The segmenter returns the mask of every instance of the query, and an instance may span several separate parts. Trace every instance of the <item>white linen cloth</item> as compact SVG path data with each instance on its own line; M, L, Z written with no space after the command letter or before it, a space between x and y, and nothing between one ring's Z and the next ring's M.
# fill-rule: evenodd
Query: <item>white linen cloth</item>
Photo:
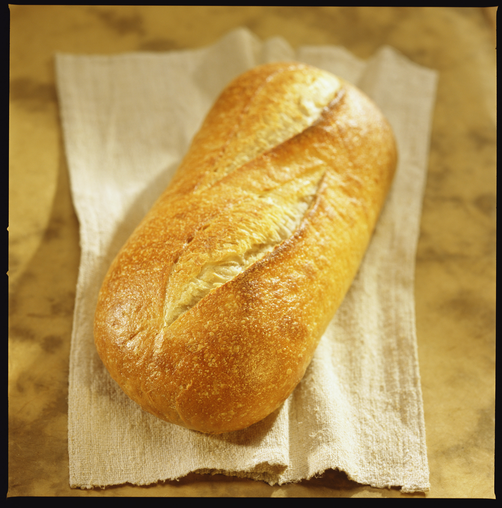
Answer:
M380 48L369 61L362 61L338 46L303 46L294 51L282 37L261 41L246 29L236 29L208 48L160 53L132 53L109 56L57 54L56 59L57 81L72 195L79 221L82 253L78 280L70 356L68 429L70 486L87 488L129 483L139 485L180 478L191 472L224 474L263 480L273 486L308 479L330 468L344 470L353 481L379 488L397 486L404 492L426 491L430 487L415 326L414 293L415 256L427 168L431 121L437 81L437 72L416 65L388 46ZM93 341L93 316L101 281L114 256L168 182L215 98L233 77L259 64L283 60L301 61L328 70L356 84L378 104L394 128L399 151L399 163L396 177L367 254L347 297L323 337L302 382L279 410L251 428L217 436L207 436L158 420L128 399L107 373L96 352Z

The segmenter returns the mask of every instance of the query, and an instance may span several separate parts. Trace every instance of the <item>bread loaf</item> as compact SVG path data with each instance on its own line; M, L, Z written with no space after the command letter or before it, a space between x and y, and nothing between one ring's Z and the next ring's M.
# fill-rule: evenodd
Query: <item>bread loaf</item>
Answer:
M393 177L396 165L396 148L390 126L375 105L354 86L326 72L298 63L274 63L260 66L239 76L224 90L208 114L173 179L114 260L102 284L95 316L95 344L105 367L127 395L147 411L163 420L205 433L215 434L243 429L265 418L284 402L302 378L321 337L348 290L362 260Z

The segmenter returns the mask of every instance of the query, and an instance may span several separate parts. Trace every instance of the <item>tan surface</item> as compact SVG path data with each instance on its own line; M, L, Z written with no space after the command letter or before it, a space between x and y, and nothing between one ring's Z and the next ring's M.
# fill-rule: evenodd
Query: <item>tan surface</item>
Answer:
M348 481L345 475L331 470L318 479L276 488L249 480L191 475L180 481L145 488L125 486L93 491L70 490L68 483L67 424L67 392L68 360L75 289L79 260L78 224L72 205L58 111L53 62L53 51L108 54L126 51L192 48L213 42L236 26L246 26L262 39L281 34L291 45L318 44L344 45L358 57L367 58L382 44L390 44L415 62L440 71L428 180L417 259L416 284L417 329L431 474L431 490L425 497L493 497L495 316L495 44L492 21L480 8L347 8L173 7L11 6L10 243L10 299L9 422L10 427L9 496L251 496L404 497L398 491L373 489Z

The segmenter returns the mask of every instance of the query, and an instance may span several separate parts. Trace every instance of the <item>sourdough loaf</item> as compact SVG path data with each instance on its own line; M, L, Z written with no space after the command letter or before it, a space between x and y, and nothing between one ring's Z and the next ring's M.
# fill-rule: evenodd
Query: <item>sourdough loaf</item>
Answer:
M282 404L302 378L321 337L343 299L361 263L392 180L396 165L396 148L390 126L376 106L354 86L326 72L298 63L271 63L252 69L229 83L208 114L173 179L114 260L102 284L95 316L95 344L105 367L127 395L147 411L163 420L206 433L221 433L245 428L265 418Z

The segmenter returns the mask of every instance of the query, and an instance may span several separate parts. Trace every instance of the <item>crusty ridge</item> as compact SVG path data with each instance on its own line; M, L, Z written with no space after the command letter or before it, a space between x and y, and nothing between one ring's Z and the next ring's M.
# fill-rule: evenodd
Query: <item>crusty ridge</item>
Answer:
M216 184L233 172L304 131L319 120L324 109L329 106L341 89L341 82L330 74L320 71L304 73L305 66L298 64L289 64L274 67L274 71L253 90L241 105L241 110L217 155L205 180L195 187L186 205L196 207L201 192L213 192ZM213 289L227 282L267 254L280 242L291 236L300 223L314 196L326 167L298 176L294 179L265 192L251 193L243 198L248 208L261 210L261 216L239 222L238 241L228 241L222 254L212 257L210 252L205 260L199 260L200 265L197 272L179 282L178 264L186 263L187 245L181 248L180 255L174 264L167 284L164 311L164 326L169 326L183 313L190 309ZM198 151L205 132L203 126L194 143ZM197 230L197 236L210 234L208 223L206 228ZM180 170L186 171L191 159L189 154ZM210 114L206 123L213 130L213 119ZM232 95L232 84L225 94ZM277 100L282 104L277 107Z
M242 221L238 226L239 242L231 241L226 243L225 253L215 259L208 259L198 268L198 273L178 291L170 293L168 288L164 310L164 326L169 326L182 314L194 306L212 290L229 281L269 253L276 245L292 236L304 217L316 193L325 170L323 168L309 174L303 175L275 189L250 197L254 204L246 203L246 207L262 209L262 216L253 221ZM181 254L171 270L173 275L167 283L176 285L175 276L178 264L186 261ZM200 234L210 233L210 224Z
M244 164L300 133L318 120L324 108L329 105L342 87L341 81L331 74L299 63L275 63L264 65L251 70L234 80L222 93L202 124L169 187L171 193L190 192L201 192Z

